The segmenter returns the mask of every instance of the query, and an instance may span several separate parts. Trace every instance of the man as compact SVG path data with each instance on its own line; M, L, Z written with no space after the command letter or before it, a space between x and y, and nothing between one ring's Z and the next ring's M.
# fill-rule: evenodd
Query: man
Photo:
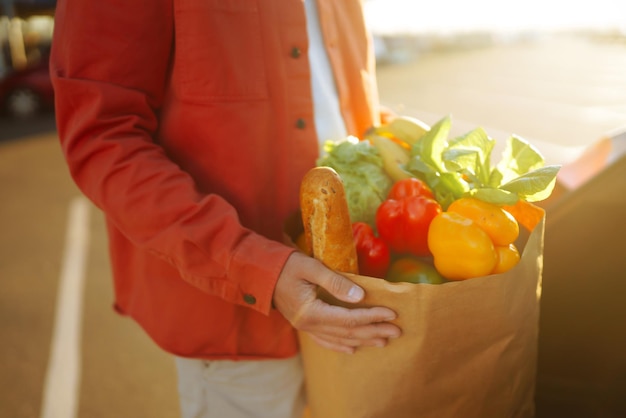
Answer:
M302 380L295 329L309 333L320 345L350 354L363 345L382 346L401 331L389 322L396 314L384 307L351 310L327 305L316 298L315 288L320 285L344 301L358 301L364 292L344 277L283 243L284 221L297 210L300 179L315 163L324 126L336 134L361 134L379 119L372 53L359 0L148 0L124 1L62 0L57 4L51 70L56 96L57 123L61 142L72 176L83 192L106 214L117 310L137 321L161 348L177 356L182 407L184 417L298 417L302 410ZM317 52L308 51L316 38Z

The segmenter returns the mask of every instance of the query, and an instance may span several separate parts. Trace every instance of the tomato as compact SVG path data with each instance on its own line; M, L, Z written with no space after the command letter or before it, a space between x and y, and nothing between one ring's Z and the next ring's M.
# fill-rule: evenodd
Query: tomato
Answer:
M415 283L436 284L440 284L446 281L437 271L434 266L425 261L409 256L404 256L393 261L385 278L391 282L404 282Z
M454 212L443 212L432 220L428 234L428 244L434 258L434 264L439 273L449 280L462 280L491 274L496 266L498 258L494 245L487 233L472 220Z
M390 251L386 243L381 239L376 236L371 226L363 222L355 222L352 226L353 236L354 236L358 260L359 274L372 277L380 278L384 278L389 267L390 261Z
M399 254L411 254L417 256L427 256L431 254L428 245L428 231L431 221L442 212L441 205L434 199L421 195L419 196L409 196L398 200L394 199L387 199L380 205L376 213L376 225L379 235L389 246L392 251Z

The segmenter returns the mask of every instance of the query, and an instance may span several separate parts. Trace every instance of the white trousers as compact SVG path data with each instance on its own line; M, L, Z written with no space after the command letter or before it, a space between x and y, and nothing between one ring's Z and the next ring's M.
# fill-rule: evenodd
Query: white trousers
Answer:
M305 407L304 385L302 368L300 356L287 359L255 361L231 361L227 360L209 361L175 357L178 374L178 386L182 418L301 418Z

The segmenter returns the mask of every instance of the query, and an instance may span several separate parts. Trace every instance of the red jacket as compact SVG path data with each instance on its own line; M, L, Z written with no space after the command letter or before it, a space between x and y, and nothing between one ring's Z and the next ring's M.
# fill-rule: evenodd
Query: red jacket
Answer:
M71 173L81 190L105 213L108 228L117 310L134 318L163 349L181 356L230 359L287 357L297 353L297 339L289 323L271 305L275 282L292 248L282 244L283 221L297 209L300 179L315 163L318 147L313 121L303 0L260 1L247 0L59 0L56 10L51 69L55 89L58 132ZM364 25L360 0L318 0L321 24L336 78L342 111L350 134L358 135L377 121L374 58Z

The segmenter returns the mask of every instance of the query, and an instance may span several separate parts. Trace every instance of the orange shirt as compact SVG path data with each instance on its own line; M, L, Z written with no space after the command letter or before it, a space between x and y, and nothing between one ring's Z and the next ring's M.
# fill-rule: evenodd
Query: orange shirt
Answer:
M275 282L292 248L283 244L283 221L298 208L299 181L314 164L319 152L314 126L303 0L260 1L254 0L114 0L105 1L59 0L56 10L51 69L56 98L57 128L70 171L79 188L106 214L117 310L135 319L162 349L180 356L219 359L287 358L297 352L297 338L289 323L271 305ZM364 24L360 0L318 0L320 23L337 84L341 108L349 133L358 135L378 120L373 51Z

